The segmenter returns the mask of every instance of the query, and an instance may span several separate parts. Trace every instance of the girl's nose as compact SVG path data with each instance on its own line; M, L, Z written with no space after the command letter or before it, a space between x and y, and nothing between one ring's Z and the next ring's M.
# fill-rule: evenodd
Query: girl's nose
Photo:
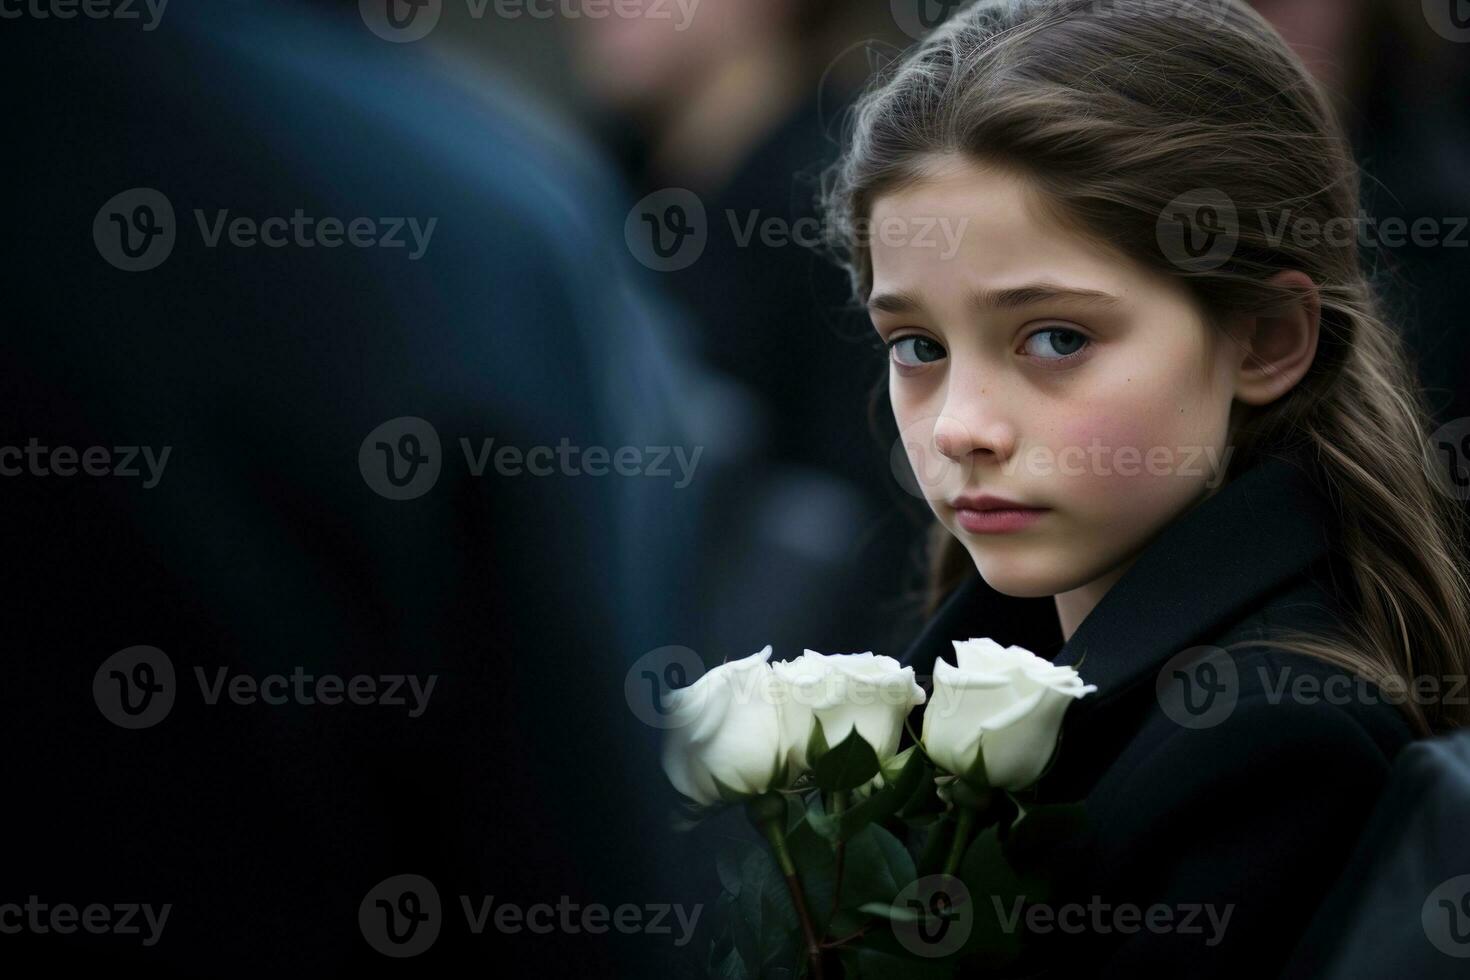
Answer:
M1010 424L997 418L978 419L971 413L968 417L950 412L940 416L935 420L934 441L936 451L955 462L968 462L972 460L986 460L1002 463L1012 455L1015 445L1015 433Z

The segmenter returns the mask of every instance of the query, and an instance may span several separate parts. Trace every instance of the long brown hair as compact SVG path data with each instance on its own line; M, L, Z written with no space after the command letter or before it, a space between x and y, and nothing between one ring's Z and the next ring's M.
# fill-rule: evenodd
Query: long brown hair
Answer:
M1324 228L1359 216L1359 171L1327 97L1275 31L1242 1L1202 0L1176 5L1153 0L999 0L966 7L885 70L853 109L842 156L824 176L823 201L828 230L862 304L872 288L871 257L857 231L877 196L918 178L922 156L958 152L1024 173L1055 213L1149 267L1184 280L1211 320L1272 314L1301 297L1267 280L1283 269L1303 270L1321 290L1320 337L1313 367L1294 389L1271 405L1233 415L1229 478L1264 455L1294 447L1313 458L1342 522L1338 542L1352 581L1338 584L1351 613L1339 636L1282 636L1275 645L1327 659L1383 686L1464 677L1470 664L1470 582L1464 562L1463 509L1443 488L1428 438L1429 416L1409 360L1366 274L1355 234L1316 241L1272 232L1285 216ZM1234 249L1219 264L1182 261L1162 243L1159 221L1171 206L1203 189L1241 215ZM960 543L937 522L931 528L928 610L974 568ZM1420 734L1450 729L1470 721L1470 705L1405 698L1400 704Z

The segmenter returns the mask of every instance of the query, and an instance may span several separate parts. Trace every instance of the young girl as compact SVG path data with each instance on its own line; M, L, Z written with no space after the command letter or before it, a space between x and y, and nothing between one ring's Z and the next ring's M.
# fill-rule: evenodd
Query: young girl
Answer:
M987 635L1076 666L1099 690L1070 709L1057 762L1038 787L1042 800L1086 800L1086 839L1058 861L1059 889L1031 926L1036 948L1066 975L1230 977L1277 974L1346 860L1397 752L1408 740L1465 724L1470 624L1458 502L1440 489L1420 395L1396 334L1373 295L1360 252L1357 170L1327 101L1289 48L1240 0L1014 0L969 6L914 49L856 107L850 139L827 184L826 207L858 295L890 355L889 398L911 464L935 517L930 621L903 660L925 676L954 640Z

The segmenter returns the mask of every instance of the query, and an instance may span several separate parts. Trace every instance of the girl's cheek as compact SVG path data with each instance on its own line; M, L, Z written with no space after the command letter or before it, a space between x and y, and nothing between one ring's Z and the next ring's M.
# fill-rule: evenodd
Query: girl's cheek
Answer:
M890 388L890 402L897 429L897 445L890 451L889 464L899 485L932 505L965 490L970 473L968 469L940 454L934 444L935 417L937 413L925 398L901 393Z
M1195 491L1187 477L1189 457L1201 455L1190 427L1176 424L1184 418L1177 405L1101 403L1083 417L1064 425L1051 449L1058 462L1055 470L1062 478L1056 487L1058 494L1083 512L1119 514L1171 506Z

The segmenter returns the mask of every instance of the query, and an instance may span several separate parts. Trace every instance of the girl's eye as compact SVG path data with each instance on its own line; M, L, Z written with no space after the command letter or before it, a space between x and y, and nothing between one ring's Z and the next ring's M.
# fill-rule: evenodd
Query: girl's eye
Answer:
M1066 328L1048 328L1037 332L1027 337L1022 348L1027 353L1045 360L1060 360L1078 353L1088 342L1087 338L1078 331Z
M920 336L908 336L893 340L887 345L894 362L903 367L918 367L942 359L945 355L944 349L936 342L928 338Z

